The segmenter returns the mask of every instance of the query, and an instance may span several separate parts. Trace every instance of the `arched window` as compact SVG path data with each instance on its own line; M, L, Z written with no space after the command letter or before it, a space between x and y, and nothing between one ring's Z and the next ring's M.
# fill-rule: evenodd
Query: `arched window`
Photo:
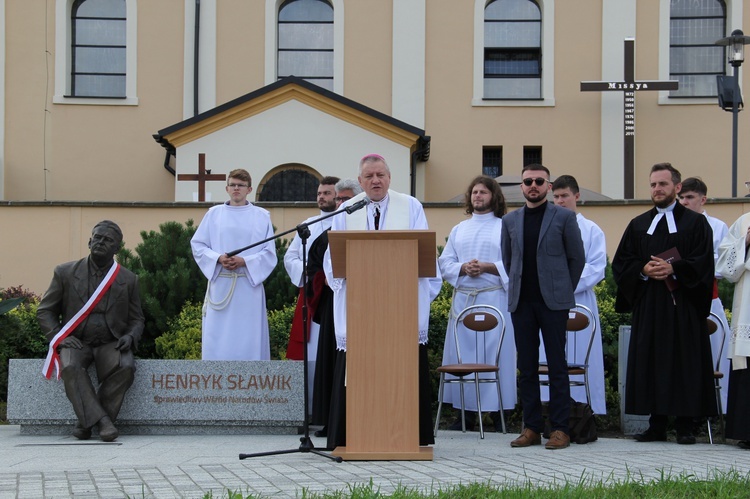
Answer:
M717 95L716 76L725 74L726 60L723 47L714 45L716 41L726 36L726 24L727 14L725 1L719 0L671 0L670 11L669 48L669 67L670 79L680 81L678 90L670 92L670 97L713 97Z
M334 62L334 37L333 8L330 3L324 0L287 0L280 7L278 17L278 43L277 76L281 78L293 75L304 79L329 90L333 90Z
M259 186L258 201L316 201L317 197L317 191L319 184L319 178L308 171L301 169L293 168L289 168L280 171L272 175L264 184Z
M542 99L542 68L541 39L542 25L541 12L537 3L531 0L493 0L487 4L484 11L484 99Z
M126 0L75 0L71 10L71 70L70 95L78 97L126 98Z

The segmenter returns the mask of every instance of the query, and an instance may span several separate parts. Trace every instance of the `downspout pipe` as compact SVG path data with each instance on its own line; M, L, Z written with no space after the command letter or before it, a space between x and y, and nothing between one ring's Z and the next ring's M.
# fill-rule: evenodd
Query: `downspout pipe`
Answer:
M431 136L421 136L417 142L416 149L411 153L410 170L410 192L411 196L416 197L416 169L417 161L428 161L430 154L430 148Z
M193 98L194 116L199 115L199 69L200 57L199 53L200 43L200 0L195 0L194 38L194 54L193 89L194 94Z

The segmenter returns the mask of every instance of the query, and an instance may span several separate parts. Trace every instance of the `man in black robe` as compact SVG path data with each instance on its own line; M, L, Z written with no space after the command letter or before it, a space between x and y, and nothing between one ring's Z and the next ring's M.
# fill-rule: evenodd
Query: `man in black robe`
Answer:
M653 165L650 176L651 197L655 207L630 221L612 261L613 274L618 287L616 306L618 312L632 312L632 326L627 365L625 413L650 415L649 428L634 437L639 442L666 441L667 416L674 416L678 444L694 444L693 418L703 418L716 414L711 349L706 320L710 310L714 270L712 231L705 217L683 207L675 199L681 188L681 174L670 163Z

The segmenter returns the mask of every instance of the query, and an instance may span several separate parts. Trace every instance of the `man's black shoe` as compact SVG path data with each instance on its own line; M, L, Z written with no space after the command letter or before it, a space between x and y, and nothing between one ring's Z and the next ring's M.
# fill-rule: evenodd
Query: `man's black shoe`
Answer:
M327 437L327 426L324 426L323 428L314 432L314 436L317 437Z
M739 448L747 450L750 450L750 441L744 440L740 441L737 444Z
M678 444L685 445L691 445L696 443L696 440L694 435L690 434L680 434L682 435L677 435L676 440Z
M641 442L659 442L667 440L666 433L662 433L654 431L649 429L642 433L636 434L633 437L636 441Z

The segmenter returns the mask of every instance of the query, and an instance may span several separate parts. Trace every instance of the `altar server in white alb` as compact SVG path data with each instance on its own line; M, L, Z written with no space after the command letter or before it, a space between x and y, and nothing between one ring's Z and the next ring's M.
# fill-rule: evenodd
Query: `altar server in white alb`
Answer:
M505 336L501 347L500 370L502 406L506 411L514 409L517 401L516 386L516 354L513 328L507 304L508 276L502 263L500 243L502 226L502 217L507 211L506 203L501 188L495 180L487 176L478 176L472 180L465 194L465 211L471 218L461 222L451 230L447 243L439 259L440 269L443 279L454 287L451 309L444 345L443 364L457 364L457 356L454 332L454 321L464 308L473 305L487 304L498 308L504 315L506 326ZM459 329L459 346L464 363L484 359L494 364L498 337L490 336L484 344L485 356L477 356L476 343L461 323ZM502 432L502 420L499 413L500 406L495 385L482 382L480 389L482 411L490 412L497 432ZM466 430L473 430L477 422L478 407L474 388L465 390ZM460 386L452 382L444 387L443 402L452 403L455 409L461 409ZM459 417L448 429L462 430L460 412ZM481 377L492 377L486 373Z
M590 309L594 316L596 329L589 358L589 383L592 411L597 414L606 414L605 383L601 327L594 286L604 279L607 260L605 236L600 227L577 212L577 203L580 198L580 190L576 179L569 175L561 175L552 184L554 204L575 211L584 247L585 257L585 265L576 289L574 297L577 304L583 305ZM590 327L568 338L567 357L568 362L584 363L591 331ZM584 386L571 386L571 397L580 402L587 402ZM549 400L548 387L544 386L542 390L542 400ZM546 361L544 348L540 348L540 361Z
M265 294L263 283L275 267L277 260L274 242L270 241L229 257L227 253L274 236L269 212L250 203L247 198L252 190L250 174L242 168L230 171L226 189L230 199L223 204L210 208L201 222L191 242L193 255L201 271L209 279L203 309L202 340L202 360L270 360L270 347Z
M391 174L385 159L378 154L368 154L360 160L358 180L364 191L345 203L341 207L347 207L367 197L370 201L366 207L345 216L334 217L331 231L350 230L403 230L428 229L427 220L421 203L412 196L389 190ZM346 398L345 391L347 321L346 308L346 279L334 278L329 248L324 257L324 270L330 286L334 293L334 314L337 351L328 428L328 449L346 445ZM419 342L419 420L420 446L434 443L431 409L432 398L427 353L427 347L430 304L440 291L442 281L435 261L437 278L420 278L418 285L418 307L419 331L414 333ZM387 283L372 283L387 292Z
M711 336L711 346L715 365L717 359L721 359L719 369L725 376L719 380L721 388L720 393L722 404L722 411L726 413L728 386L730 365L728 356L730 335L730 331L724 307L718 293L718 279L722 278L718 265L719 246L728 232L728 225L721 220L708 215L704 208L707 198L707 186L699 177L690 177L682 181L682 188L678 195L681 204L687 208L704 215L708 221L713 233L713 239L714 259L716 270L712 297L711 310L720 320L719 330ZM724 335L720 334L723 329Z

